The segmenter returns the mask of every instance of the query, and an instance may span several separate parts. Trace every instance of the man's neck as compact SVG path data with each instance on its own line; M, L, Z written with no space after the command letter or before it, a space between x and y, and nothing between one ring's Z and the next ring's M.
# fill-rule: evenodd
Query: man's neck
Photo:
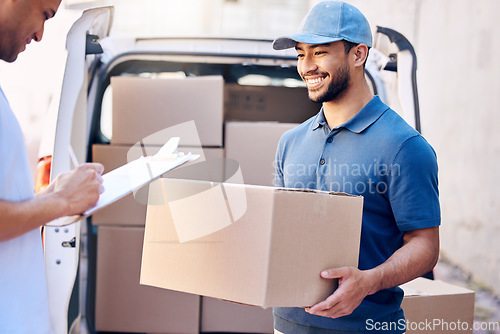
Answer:
M345 123L357 114L373 97L367 85L363 85L357 89L354 87L350 87L343 96L333 101L325 102L322 104L325 117L330 129L337 127Z

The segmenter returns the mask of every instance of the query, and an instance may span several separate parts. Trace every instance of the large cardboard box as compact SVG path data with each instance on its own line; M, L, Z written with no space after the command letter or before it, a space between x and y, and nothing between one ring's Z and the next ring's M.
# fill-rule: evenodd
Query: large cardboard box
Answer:
M402 303L402 307L405 313L407 329L406 334L423 334L432 333L441 334L464 333L472 333L474 316L474 291L437 280L431 280L423 278L418 278L401 286L405 293L405 296Z
M134 194L128 195L107 207L96 212L92 217L92 221L93 225L134 226L143 227L145 223L148 191L149 187L146 186ZM179 147L178 151L186 153L200 154L202 156L197 160L168 173L164 177L175 178L187 178L199 180L216 181L221 180L224 176L224 172L219 163L224 157L224 150L220 148ZM93 161L98 162L103 164L105 168L105 173L126 164L130 146L108 145L93 145L92 149L93 153ZM146 155L153 155L159 150L161 146L149 146L145 148Z
M97 331L116 332L164 333L180 334L185 333L198 333L200 312L200 296L140 285L139 281L142 247L144 228L99 226L98 232L96 291L96 306L95 311L96 327Z
M274 164L277 146L280 138L283 133L299 125L295 123L261 122L225 122L225 138L226 158L235 160L239 163L244 180L246 184L270 186L274 185L275 164Z
M358 259L363 197L312 191L282 189L236 184L212 184L194 181L161 179L150 188L150 197L158 196L166 198L164 205L148 205L141 273L141 284L149 285L263 307L280 306L301 307L313 305L330 295L335 288L336 281L321 279L320 272L325 269L346 266L357 266Z
M232 84L225 84L224 101L225 119L239 121L274 121L286 123L302 123L319 112L321 106L309 100L306 87L255 86Z
M154 79L138 77L111 77L111 86L113 90L112 125L111 144L134 144L149 136L148 145L163 145L166 141L164 137L181 136L180 146L222 146L223 108L223 78L219 75L181 79ZM175 127L180 123L194 121L197 131L189 132L183 127ZM150 136L156 133L166 131L164 136Z

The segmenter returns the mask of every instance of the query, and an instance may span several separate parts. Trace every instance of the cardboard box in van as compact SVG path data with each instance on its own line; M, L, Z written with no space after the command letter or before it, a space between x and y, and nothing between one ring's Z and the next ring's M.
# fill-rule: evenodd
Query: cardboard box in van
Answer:
M224 82L222 76L207 76L202 77L179 79L155 79L139 77L111 77L111 85L113 90L112 125L111 145L132 145L144 139L149 137L147 145L162 145L171 137L177 136L181 137L180 146L209 146L222 147L223 141L223 100ZM188 133L184 128L175 126L193 121L195 125L195 131ZM165 135L154 138L149 136L165 130Z
M96 284L96 301L95 308L96 330L110 332L135 332L185 334L198 334L200 325L200 296L140 285L139 280L144 228L134 227L98 226L98 242Z
M233 122L225 122L225 142L226 158L237 161L241 169L244 180L246 184L269 186L274 186L275 165L274 162L278 143L283 133L299 125L295 123L261 122Z

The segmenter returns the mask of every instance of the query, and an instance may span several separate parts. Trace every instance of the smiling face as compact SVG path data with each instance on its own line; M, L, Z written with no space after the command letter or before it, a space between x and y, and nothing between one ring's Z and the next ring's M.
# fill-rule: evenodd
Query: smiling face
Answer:
M313 102L322 103L332 101L342 97L350 85L351 76L348 61L348 54L346 54L343 41L315 45L300 43L297 44L296 48L298 55L298 63L297 68L299 74L307 85L309 97Z
M15 61L20 52L24 51L26 47L32 40L41 41L43 35L44 25L45 21L53 17L58 9L61 0L0 0L0 59L10 62Z

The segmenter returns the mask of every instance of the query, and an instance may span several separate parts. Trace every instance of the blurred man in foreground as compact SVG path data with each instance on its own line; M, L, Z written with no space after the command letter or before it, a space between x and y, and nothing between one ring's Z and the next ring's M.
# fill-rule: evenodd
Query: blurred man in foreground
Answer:
M102 178L103 166L99 164L84 164L72 172L59 175L49 186L35 197L33 184L22 132L3 92L0 87L0 189L0 333L35 333L39 334L52 333L49 318L43 252L39 227L59 217L80 214L95 205L102 190ZM44 23L55 15L61 0L0 0L0 59L12 63L32 40L39 42L43 37Z

